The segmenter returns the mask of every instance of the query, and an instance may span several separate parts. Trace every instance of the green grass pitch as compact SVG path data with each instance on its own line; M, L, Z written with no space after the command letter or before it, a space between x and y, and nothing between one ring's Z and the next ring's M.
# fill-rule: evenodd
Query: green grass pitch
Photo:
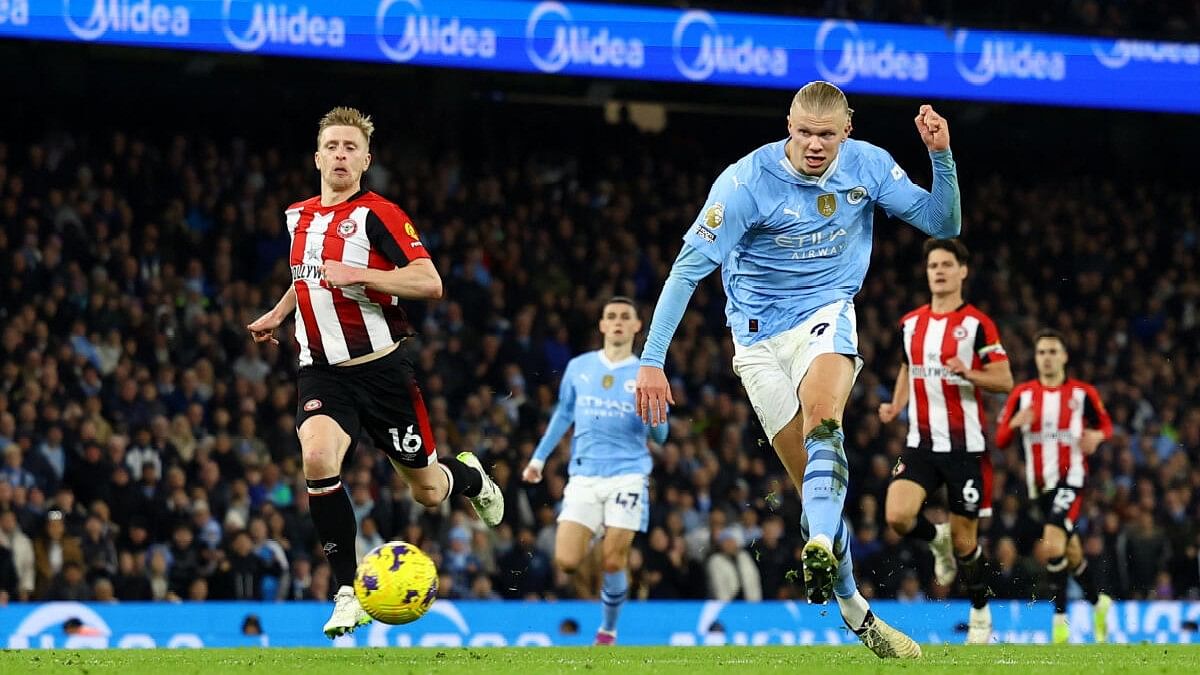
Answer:
M899 672L927 675L950 673L957 675L992 674L1084 675L1161 673L1166 674L1200 673L1200 645L1134 645L1004 646L974 647L927 645L921 661L880 661L862 647L714 647L519 648L227 649L131 650L5 650L0 653L0 673L60 673L140 675L210 675L229 673L328 673L360 674L457 673L541 675L571 672L586 673L652 674L726 672L751 673L782 672L814 675L825 673L876 673Z

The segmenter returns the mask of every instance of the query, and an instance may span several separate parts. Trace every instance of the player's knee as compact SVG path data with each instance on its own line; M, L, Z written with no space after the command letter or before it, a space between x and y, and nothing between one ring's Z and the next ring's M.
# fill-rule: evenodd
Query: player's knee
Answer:
M612 573L622 571L627 567L627 554L624 550L618 552L609 552L604 555L603 563L604 573Z
M317 443L313 443L302 447L302 461L305 477L310 480L322 478L339 473L340 468L337 463L336 454L332 447Z
M423 485L419 486L413 486L413 498L424 507L431 508L438 506L444 500L446 496L444 488L440 486L428 485Z
M577 571L581 563L581 558L567 554L556 553L554 560L556 566L566 574L572 574Z
M1065 547L1061 542L1053 541L1046 541L1044 544L1044 555L1049 559L1056 559L1064 556L1066 552Z
M809 434L826 420L832 419L840 424L841 412L837 407L830 402L818 402L802 404L803 416L803 432L806 437Z
M889 504L886 508L885 518L889 526L894 531L900 535L906 535L912 530L915 524L915 514L909 512L905 509Z
M952 537L953 545L956 555L963 556L973 553L977 546L977 538L974 533L957 531L952 531Z

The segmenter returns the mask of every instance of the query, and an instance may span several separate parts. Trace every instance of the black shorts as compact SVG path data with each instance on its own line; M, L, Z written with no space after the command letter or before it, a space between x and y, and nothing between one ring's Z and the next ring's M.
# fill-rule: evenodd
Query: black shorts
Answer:
M297 430L307 419L317 415L327 415L337 422L351 439L348 457L353 451L361 432L365 430L377 447L381 449L394 461L404 466L415 468L430 466L437 461L437 453L427 412L420 390L414 378L414 366L405 346L401 345L388 355L370 362L349 366L312 365L301 368L298 374L298 407L296 419Z
M1081 510L1083 489L1064 485L1060 485L1038 495L1038 502L1044 523L1055 526L1066 532L1068 536L1074 534L1076 522Z
M944 484L947 488L950 512L968 518L989 517L992 513L992 466L988 453L938 453L915 448L906 448L893 470L892 480L910 480L922 486L929 496Z

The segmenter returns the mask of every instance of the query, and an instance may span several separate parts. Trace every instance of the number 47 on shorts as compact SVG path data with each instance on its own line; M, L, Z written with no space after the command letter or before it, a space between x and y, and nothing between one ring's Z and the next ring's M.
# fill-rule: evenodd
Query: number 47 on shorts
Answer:
M635 492L630 492L626 493L617 493L614 500L618 505L628 509L636 508L640 496L641 495Z

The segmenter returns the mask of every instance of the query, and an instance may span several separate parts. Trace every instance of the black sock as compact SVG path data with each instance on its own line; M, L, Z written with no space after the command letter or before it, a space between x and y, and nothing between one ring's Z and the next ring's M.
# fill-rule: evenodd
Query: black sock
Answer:
M909 532L907 536L927 542L932 542L936 535L936 531L935 527L927 517L922 513L918 513L916 519L913 529Z
M1066 557L1059 556L1049 560L1047 564L1049 575L1051 592L1053 597L1055 613L1062 614L1066 613L1067 600L1066 591L1068 576Z
M1076 580L1080 585L1088 602L1094 606L1098 601L1099 592L1095 581L1095 577L1088 562L1085 557L1076 569L1072 573Z
M983 554L981 547L977 546L974 551L966 556L957 556L958 568L958 576L962 581L968 593L972 606L976 609L980 609L986 606L991 591L988 581L988 575L990 568L987 558Z
M324 552L329 562L337 587L353 585L357 563L355 547L357 525L351 501L338 476L321 479L308 480L309 506L317 534L322 544Z
M477 497L482 489L482 477L480 472L462 462L455 457L447 456L438 460L449 472L452 478L450 492L448 496L452 496L461 494L469 498Z

